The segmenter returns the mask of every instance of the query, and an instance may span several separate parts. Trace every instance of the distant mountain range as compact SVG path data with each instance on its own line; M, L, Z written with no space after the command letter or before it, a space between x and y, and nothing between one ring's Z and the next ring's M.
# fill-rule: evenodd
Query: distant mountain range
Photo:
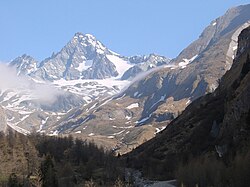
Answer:
M106 47L93 36L89 34L76 33L70 42L59 52L40 62L27 55L23 55L10 62L9 67L14 68L19 79L27 84L9 89L1 89L0 102L7 116L7 125L26 134L32 131L43 132L51 135L68 134L85 139L93 140L97 143L124 153L134 148L153 137L161 131L187 107L191 102L207 93L211 93L217 88L221 78L231 67L238 47L238 37L241 31L250 25L250 4L230 9L222 16L212 21L210 25L203 31L199 38L182 51L175 59L171 60L165 57L153 54L146 56L125 57L113 52ZM47 97L42 94L47 92L50 91Z

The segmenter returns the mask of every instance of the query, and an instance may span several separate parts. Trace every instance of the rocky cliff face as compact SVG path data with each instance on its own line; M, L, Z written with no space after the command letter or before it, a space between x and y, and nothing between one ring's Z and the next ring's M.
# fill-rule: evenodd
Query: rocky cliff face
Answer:
M223 157L237 150L244 149L245 146L249 146L250 142L249 136L250 134L250 60L249 56L250 54L250 26L248 28L242 31L239 37L238 51L232 67L222 78L219 86L214 93L209 94L198 99L188 106L182 114L167 126L168 127L153 139L134 150L127 156L135 158L137 159L134 163L138 168L142 168L143 166L135 162L142 163L141 160L145 163L149 163L150 167L157 167L156 163L161 164L168 164L171 173L175 169L180 162L190 157L208 154L208 155L215 154L219 157ZM154 161L154 164L150 163Z
M248 22L249 20L250 15L249 10L250 5L244 5L236 7L230 9L222 16L212 21L209 26L205 28L205 29L197 40L191 44L179 54L179 55L175 60L174 58L174 62L178 63L182 61L184 58L189 59L196 55L201 53L208 49L212 45L219 41L222 36L235 30L235 28ZM239 32L238 35L232 39L236 42L239 34ZM233 45L236 47L237 43ZM228 57L232 57L233 54Z

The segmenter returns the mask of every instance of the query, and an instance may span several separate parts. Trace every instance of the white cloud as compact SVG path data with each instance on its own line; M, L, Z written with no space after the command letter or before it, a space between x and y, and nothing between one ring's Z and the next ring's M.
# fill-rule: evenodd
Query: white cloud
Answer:
M23 93L25 92L30 94L34 100L38 101L38 103L43 104L52 104L56 100L57 96L63 94L63 91L60 90L54 87L49 83L39 84L41 83L36 83L27 77L23 76L17 76L16 73L15 69L8 67L6 63L0 63L0 89L1 91L10 90L14 90L18 92L19 93Z

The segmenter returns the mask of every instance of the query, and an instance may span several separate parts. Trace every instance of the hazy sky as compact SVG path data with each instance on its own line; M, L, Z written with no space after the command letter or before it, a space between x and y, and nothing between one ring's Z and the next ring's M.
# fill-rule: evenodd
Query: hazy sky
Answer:
M17 57L25 53L30 55L39 60L49 57L52 53L60 50L73 36L76 32L89 33L93 35L110 49L120 54L130 56L138 54L144 54L155 53L173 58L178 55L181 50L198 37L202 31L211 21L219 16L223 15L228 8L242 4L247 4L250 0L211 0L207 1L197 0L177 0L173 1L167 0L0 0L0 60L4 61L8 61Z

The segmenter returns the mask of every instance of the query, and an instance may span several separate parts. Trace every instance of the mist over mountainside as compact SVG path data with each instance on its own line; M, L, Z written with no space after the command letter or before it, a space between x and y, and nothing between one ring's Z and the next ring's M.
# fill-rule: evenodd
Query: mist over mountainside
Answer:
M19 84L13 86L7 80L2 82L7 83L5 88L1 88L0 105L5 109L7 125L22 133L27 134L33 131L53 135L63 134L90 140L123 153L129 151L153 137L161 131L187 107L191 102L207 93L213 92L217 87L222 76L230 69L237 50L238 36L243 29L250 25L250 5L244 5L230 9L222 16L212 21L210 25L203 31L199 38L182 51L179 56L172 60L155 54L144 56L125 57L112 51L90 34L76 33L70 41L58 52L40 62L28 55L24 55L13 60L8 66L5 73L9 72L9 68L16 70L15 75L11 74L5 75Z

